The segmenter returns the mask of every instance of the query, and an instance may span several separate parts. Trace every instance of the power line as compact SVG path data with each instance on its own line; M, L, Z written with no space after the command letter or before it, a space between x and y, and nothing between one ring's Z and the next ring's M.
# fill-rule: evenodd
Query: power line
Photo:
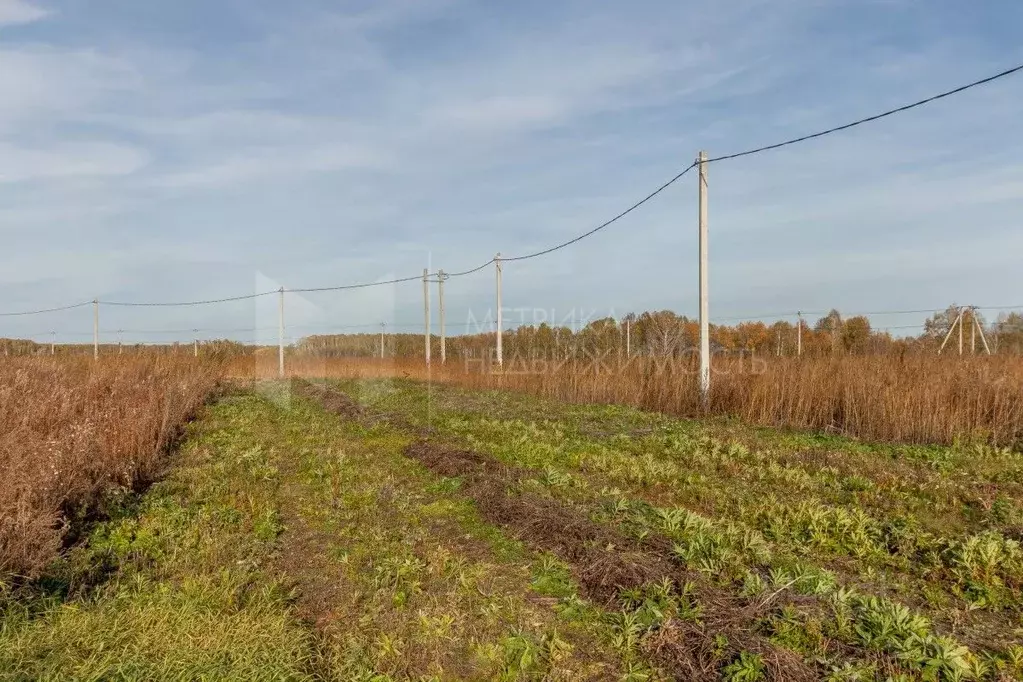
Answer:
M608 227L623 218L654 198L680 179L696 166L695 162L649 194L610 219L586 232L559 244L537 252L521 256L507 257L501 257L500 261L520 261L545 255L561 249L578 242ZM458 277L475 273L495 262L496 258L493 258L474 268L460 272L444 273L449 277Z
M244 328L196 328L174 329L103 329L99 331L103 336L119 335L144 335L201 333L201 334L224 333L270 332L277 331L278 327L248 327ZM288 329L321 329L326 331L339 330L379 328L379 323L366 323L368 324L344 325L325 324L317 325L290 325ZM421 323L390 323L386 326L392 329L417 328L421 327ZM65 335L92 336L92 332L56 332ZM28 336L41 336L55 333L51 331L32 334Z
M814 311L802 310L785 313L776 313L760 315L750 315L714 318L718 321L731 321L777 319L800 316L828 316L832 311ZM847 319L850 317L865 316L918 314L944 312L947 308L933 308L931 309L899 310L871 311L859 311L842 313L842 311L834 309ZM979 307L977 309L990 309Z
M708 159L708 162L716 162L748 156L814 139L888 117L898 113L904 112L991 82L1023 70L1022 64L1001 72L906 105L835 127L783 141L744 151Z
M383 281L328 287L284 289L286 293L300 293L347 290L352 289L356 289L421 280L423 275L418 275L407 277Z
M490 260L474 268L464 271L451 273L445 272L445 277L458 277L467 275L472 274L481 270L485 268L496 261L493 257ZM502 258L503 261L507 259Z
M874 329L874 331L886 331L902 329L919 329L926 326L922 322L921 324L909 325L903 325L882 327Z
M114 330L108 329L99 331L102 335L121 334L176 334L199 333L207 334L212 333L239 333L265 331L276 331L278 327L264 327L260 328L251 327L247 328L200 328L178 329L165 329L161 330L147 329L118 329Z
M228 302L253 299L273 294L279 293L279 290L270 291L253 294L215 299L179 302L125 302L99 301L100 306L137 307L180 307L206 305Z
M88 301L76 304L46 309L18 312L12 312L0 313L0 317L5 317L26 316L57 312L69 310L84 307L93 304L93 301Z
M514 257L501 257L500 261L517 261L529 259L548 254L573 244L602 230L626 216L655 197L684 176L691 170L697 166L697 161L692 164L679 173L642 199L604 223L572 239L547 249L526 255Z
M761 315L748 315L725 317L715 317L711 322L738 321L758 321L770 319L780 320L786 318L799 316L801 314L809 315L822 314L809 311L765 314Z
M289 326L289 329L323 329L328 331L338 329L364 329L368 328L377 329L381 327L380 323L366 323L368 324L348 325L332 325L328 324L316 325L297 325ZM422 329L422 322L417 323L387 323L385 328L409 328Z

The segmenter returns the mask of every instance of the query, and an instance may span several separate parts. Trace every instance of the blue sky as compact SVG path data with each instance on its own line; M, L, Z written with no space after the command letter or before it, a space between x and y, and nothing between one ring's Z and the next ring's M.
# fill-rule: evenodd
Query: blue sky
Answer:
M607 219L688 165L702 147L714 156L823 128L920 98L1023 62L1023 4L1014 1L824 0L689 2L386 0L360 2L0 0L0 311L16 311L92 299L170 301L232 296L266 288L327 286L416 274L424 267L464 270L500 252L511 256L560 242ZM878 123L786 149L710 166L711 318L838 307L849 312L930 308L954 302L991 306L1023 304L1023 125L1023 74ZM505 306L545 310L558 319L666 308L693 315L696 309L696 183L690 176L624 221L568 250L505 267ZM289 335L385 321L396 328L421 321L422 286L413 283L358 291L288 296ZM114 331L274 327L275 299L201 308L102 309L105 339ZM489 269L447 284L448 319L455 333L493 306L493 271ZM0 320L0 336L90 335L91 309ZM125 341L192 337L192 333L124 334ZM877 326L913 324L923 315L876 317ZM199 336L254 337L210 331Z

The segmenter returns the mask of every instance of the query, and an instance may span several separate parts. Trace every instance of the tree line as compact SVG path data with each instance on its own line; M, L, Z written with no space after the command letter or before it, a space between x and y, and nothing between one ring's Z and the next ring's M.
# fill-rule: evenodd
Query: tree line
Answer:
M934 353L959 315L960 307L953 305L927 318L918 335L892 335L889 331L875 329L867 317L860 315L845 317L836 309L814 321L803 320L802 324L787 321L744 321L732 325L716 324L709 326L712 352L783 356L856 355L916 352ZM505 331L502 341L507 356L555 358L600 354L678 357L693 353L699 345L699 320L665 310L628 315L619 320L611 317L592 320L580 328L546 324L518 326ZM963 321L966 352L983 350L981 339L972 335L974 314L982 327L991 352L1001 354L1023 354L1023 315L1016 312L1003 314L989 324L976 310L965 309ZM368 334L317 335L306 337L296 345L297 352L329 357L380 356L381 334ZM495 339L492 332L453 336L446 339L447 354L452 357L480 358L493 351ZM388 357L414 357L424 355L424 338L421 333L383 334L384 355ZM440 349L439 336L431 336L431 354L438 358ZM957 352L958 337L948 343Z
M836 309L815 320L803 320L802 325L789 321L743 321L732 325L710 324L710 340L713 353L792 356L859 355L916 352L934 353L956 321L961 307L952 305L926 319L917 335L892 335L889 331L874 328L867 317L860 315L845 317ZM555 359L597 355L679 357L694 353L699 345L699 321L667 310L629 314L620 320L610 317L595 319L578 328L551 324L523 325L506 330L502 340L505 353L510 357ZM1023 355L1023 314L1017 312L1003 313L990 323L977 311L963 308L964 352L983 352L982 341L973 335L974 315L983 330L991 353ZM299 340L288 352L325 357L371 357L380 355L380 333L313 335ZM496 341L492 332L452 336L446 339L447 352L451 357L482 358L493 352ZM383 334L385 357L422 357L425 337L418 333ZM104 355L123 352L152 354L193 352L191 343L148 346L103 344L101 351ZM199 352L205 356L232 357L251 352L253 346L229 340L201 341ZM0 339L0 355L49 354L50 344L14 339ZM56 354L92 353L92 344L56 345ZM431 336L431 354L439 358L440 341L437 335ZM946 352L958 352L958 333L954 333Z

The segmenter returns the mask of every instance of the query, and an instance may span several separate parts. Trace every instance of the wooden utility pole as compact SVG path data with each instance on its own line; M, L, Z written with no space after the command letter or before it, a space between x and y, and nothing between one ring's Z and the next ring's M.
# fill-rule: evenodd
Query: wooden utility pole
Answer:
M708 271L707 180L707 156L705 152L701 151L697 160L699 168L699 309L700 335L700 384L701 396L704 406L709 405L710 389L710 356L709 333Z
M55 353L55 344L57 332L52 330L51 334L51 338L50 351L52 357Z
M971 308L973 314L972 315L974 326L974 331L979 333L983 346L987 355L991 356L991 351L986 339L983 327L978 319L976 315L976 307Z
M387 323L383 322L379 325L381 326L380 339L380 358L383 359L385 355L385 329Z
M497 253L494 259L496 272L496 297L497 301L496 322L496 349L497 363L499 367L503 366L502 327L503 323L502 302L502 277L501 254Z
M423 275L424 309L424 344L425 364L429 367L431 360L430 335L430 321L428 268L423 268Z
M962 353L962 331L961 326L963 315L963 308L960 308L943 341L938 350L938 354L940 355L958 325L959 328L959 346L960 356Z
M975 355L976 351L976 334L977 324L975 311L971 307L971 336L970 345L971 355Z
M963 353L963 323L964 309L961 309L959 315L959 322L958 345L958 350L960 357Z

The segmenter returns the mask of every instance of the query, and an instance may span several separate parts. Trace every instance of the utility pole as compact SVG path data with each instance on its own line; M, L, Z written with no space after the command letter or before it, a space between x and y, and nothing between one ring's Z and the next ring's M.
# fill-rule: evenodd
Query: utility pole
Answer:
M776 339L777 349L776 356L781 357L782 344L781 335L780 329L776 331Z
M708 276L707 177L707 154L702 150L698 156L699 174L699 304L700 338L700 384L701 396L704 406L709 406L710 390L710 356L709 333Z
M442 365L446 362L445 320L444 291L444 282L447 276L441 268L438 272L439 313L440 337L440 358Z
M118 355L121 355L123 352L123 344L122 346L123 340L122 336L123 334L123 330L119 329L117 333L118 333Z
M976 316L975 312L976 308L974 308L974 314L973 318L974 322L975 330L979 332L981 340L987 355L991 356L991 351L988 345L985 334L983 328Z
M959 328L959 346L960 356L962 353L962 328L963 308L960 308L958 313L938 350L938 354L940 355L958 325Z
M963 323L964 309L961 308L959 315L959 324L958 345L959 355L961 356L963 353Z
M285 365L284 342L285 331L284 306L284 295L285 291L283 285L279 290L279 342L278 346L279 376L282 380L285 376Z
M380 336L380 358L383 359L385 354L385 331L386 323L382 322L380 325L381 329Z
M52 357L55 353L55 344L57 332L52 330L51 335L50 354Z
M626 317L626 355L627 359L631 357L631 317Z
M425 354L425 362L428 367L431 363L430 330L430 315L428 277L428 269L424 267L423 274L424 310L424 332Z
M99 357L99 304L98 299L94 299L93 303L94 309L94 360L98 361Z
M801 311L797 313L797 357L801 357L802 343L801 336L802 338L802 320Z
M502 304L502 277L501 254L497 253L494 259L496 272L496 288L497 300L496 323L496 345L497 363L499 367L503 367L502 328L503 323Z
M194 338L194 357L198 359L198 348L199 342L197 337L198 329L194 329L193 332L196 336Z
M971 355L976 355L976 334L977 322L976 317L975 310L972 306L970 309L972 322L971 327L971 338L970 345Z

